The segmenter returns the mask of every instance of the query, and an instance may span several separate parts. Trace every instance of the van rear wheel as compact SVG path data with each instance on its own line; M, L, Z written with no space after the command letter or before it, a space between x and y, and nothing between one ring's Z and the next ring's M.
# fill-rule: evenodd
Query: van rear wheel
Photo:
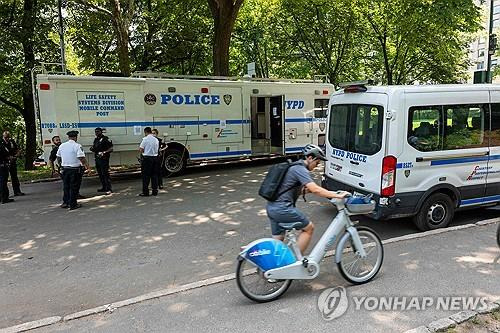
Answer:
M184 152L176 149L167 149L164 153L162 168L165 177L181 175L185 170L187 162L187 153L185 150Z
M446 227L450 223L453 218L455 209L453 201L448 195L441 193L435 193L425 200L418 213L413 219L415 224L419 230L424 231Z

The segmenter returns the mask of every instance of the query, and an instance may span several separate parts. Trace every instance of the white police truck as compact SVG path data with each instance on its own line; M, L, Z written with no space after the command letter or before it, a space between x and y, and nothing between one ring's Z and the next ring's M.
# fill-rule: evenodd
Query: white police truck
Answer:
M160 135L168 145L164 160L165 171L169 174L177 174L183 171L188 162L257 156L297 154L308 143L324 145L326 129L326 110L329 98L334 89L333 85L319 80L273 80L238 78L183 77L152 73L136 73L134 77L82 76L39 74L36 78L36 87L41 139L46 161L52 147L51 138L55 135L60 135L64 141L66 132L73 128L80 132L79 140L87 153L93 141L95 127L102 127L113 142L115 150L111 156L111 165L137 164L137 148L146 126L158 129Z
M330 189L341 189L374 195L379 207L372 217L379 219L406 217L412 216L417 227L422 230L444 227L452 220L455 211L462 208L497 204L500 200L500 85L439 85L417 86L369 86L363 83L353 83L345 86L330 97L326 149L328 160L323 178L323 185Z

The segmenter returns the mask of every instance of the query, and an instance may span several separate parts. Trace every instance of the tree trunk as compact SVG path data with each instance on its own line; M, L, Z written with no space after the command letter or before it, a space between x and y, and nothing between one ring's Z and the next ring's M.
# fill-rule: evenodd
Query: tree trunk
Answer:
M240 8L244 0L208 0L214 22L213 60L213 71L215 76L229 76L229 50L232 31Z
M33 162L36 156L36 125L33 100L33 96L31 76L31 70L35 65L34 44L33 37L35 33L36 8L37 4L36 0L24 0L24 9L21 28L21 42L23 47L24 59L24 67L23 84L22 88L23 106L24 108L22 114L25 122L26 132L25 169L29 170L33 169Z
M109 2L112 9L112 17L113 27L115 31L117 42L119 65L121 73L126 76L130 76L131 72L131 67L129 53L129 39L128 26L123 17L121 10L120 0L110 0Z

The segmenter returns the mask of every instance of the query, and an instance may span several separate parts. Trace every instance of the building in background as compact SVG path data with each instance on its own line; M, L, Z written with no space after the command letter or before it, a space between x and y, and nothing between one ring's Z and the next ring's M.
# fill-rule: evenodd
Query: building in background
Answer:
M490 46L490 42L488 35L490 20L490 6L493 1L493 18L492 22L493 26L493 34L497 33L500 27L500 0L491 1L489 0L474 1L482 8L483 16L483 29L479 31L478 38L471 43L470 48L470 52L471 66L469 70L470 74L468 79L471 84L474 80L474 76L476 72L483 72L487 70L488 54L488 50ZM491 67L492 73L497 63L498 65L499 57L495 54L493 54L491 60ZM493 78L493 82L500 83L500 78Z

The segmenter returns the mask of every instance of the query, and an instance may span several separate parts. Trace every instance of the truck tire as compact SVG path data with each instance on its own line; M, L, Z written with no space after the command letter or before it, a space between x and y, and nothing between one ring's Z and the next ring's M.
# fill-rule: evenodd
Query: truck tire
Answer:
M424 231L446 227L451 221L453 219L455 208L453 201L449 196L443 193L435 193L427 198L422 205L418 213L414 216L413 221L419 230Z
M167 149L164 153L163 163L162 164L162 168L164 176L168 177L181 175L185 170L187 162L187 151L183 151L175 149Z

